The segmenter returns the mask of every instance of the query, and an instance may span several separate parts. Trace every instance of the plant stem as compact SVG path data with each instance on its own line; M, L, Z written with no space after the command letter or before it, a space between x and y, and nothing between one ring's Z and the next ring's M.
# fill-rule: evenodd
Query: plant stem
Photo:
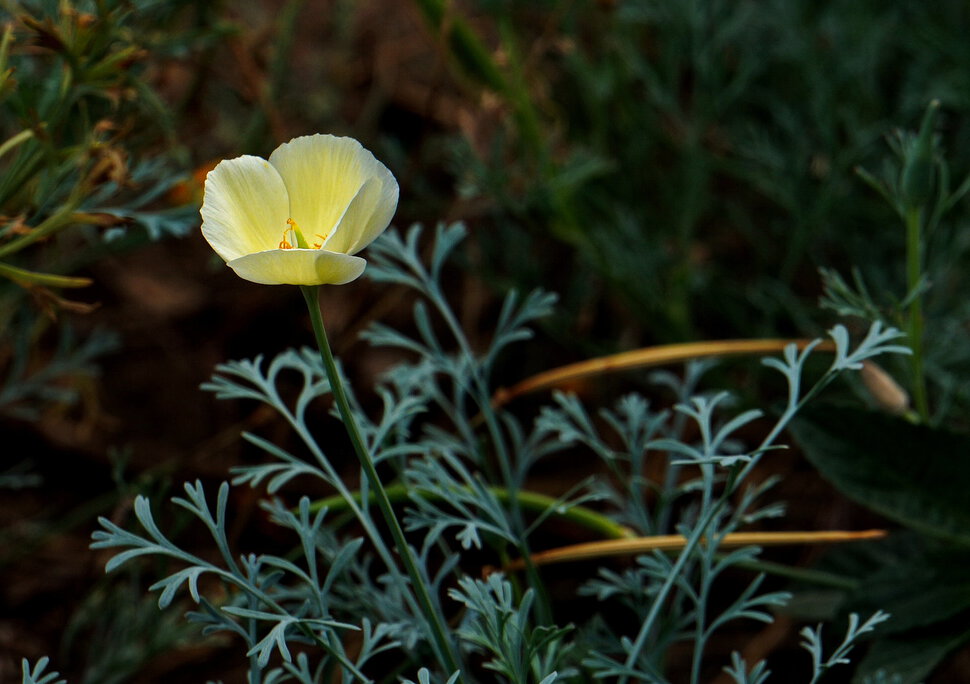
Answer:
M4 277L19 283L25 283L49 287L68 288L78 288L90 285L94 282L90 278L82 277L75 277L44 273L19 268L0 262L0 277Z
M327 338L318 300L318 286L300 286L306 301L314 333L330 384L335 403L368 482L375 495L377 504L381 511L409 577L415 597L426 620L432 644L448 674L460 670L459 661L444 622L417 567L417 562L403 532L384 487L379 477L358 425L353 415Z
M929 412L923 360L923 325L922 294L916 291L922 276L922 247L921 234L922 210L917 207L908 209L905 217L906 229L907 273L907 285L911 299L908 312L907 331L912 352L913 393L915 406L922 422L928 422Z
M756 451L754 457L740 469L732 471L721 498L714 502L706 512L701 514L670 571L667 578L655 594L651 608L630 648L625 663L626 669L632 669L644 648L658 618L663 605L692 554L706 535L709 527L715 520L743 480L760 461L765 450L772 446L774 441L802 406L828 383L832 375L831 370L800 398L798 386L790 384L787 408ZM619 679L619 684L625 684L629 679L628 675L622 675Z
M838 589L851 590L856 589L859 585L859 581L847 578L837 574L812 569L789 566L784 564L758 559L733 562L735 567L786 578L799 582ZM721 561L727 554L717 554L716 558Z
M503 479L508 490L510 510L520 552L524 561L529 584L534 589L537 599L535 603L536 617L541 625L552 625L552 611L548 593L531 559L532 555L526 535L520 497L520 480L513 471L513 466L509 451L491 401L486 372L478 362L459 324L438 285L435 281L429 279L426 283L433 301L447 324L467 361L469 368L475 369L472 375L472 397L479 406L489 432Z
M553 515L600 534L607 539L622 539L634 537L632 530L585 506L577 505L569 508L562 512L554 511ZM522 509L540 513L544 513L559 504L557 498L536 492L518 489L515 495ZM332 513L338 513L348 509L348 503L340 494L312 502L310 510L314 512L326 507ZM410 490L403 484L391 484L384 489L392 503L407 502ZM510 503L513 494L505 487L488 487L488 491L503 503ZM431 492L421 492L421 497L427 499L443 498ZM353 500L362 502L360 490L352 493ZM376 499L374 492L368 494L368 503L374 503Z
M709 527L727 501L721 499L713 505L695 526L670 570L668 576L655 595L649 612L642 624L636 638L630 646L625 663L626 669L632 670L653 631L653 627L668 596L679 578L691 555L704 537ZM622 684L628 681L628 675L622 675L618 681Z
M36 134L34 129L25 129L0 144L0 157L4 156L10 151L14 149L21 144L34 137Z
M53 233L74 221L74 210L78 202L69 201L27 234L11 241L0 247L0 258L16 252L33 243Z

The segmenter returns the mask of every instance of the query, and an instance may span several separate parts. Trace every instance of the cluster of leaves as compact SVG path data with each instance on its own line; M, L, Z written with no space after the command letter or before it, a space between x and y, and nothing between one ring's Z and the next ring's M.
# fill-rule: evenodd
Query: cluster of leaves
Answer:
M449 637L463 664L458 673L439 667L417 671L418 682L487 680L476 664L515 684L582 677L666 682L665 655L676 642L694 646L689 681L700 681L709 666L705 646L715 634L740 618L772 622L771 610L787 602L787 593L763 590L764 574L756 573L731 601L723 601L727 569L758 567L757 547L726 552L720 545L728 534L781 510L761 502L771 482L753 487L747 477L805 403L836 377L878 354L908 351L893 342L900 334L877 323L853 349L843 327L831 331L835 350L829 369L811 384L803 384L813 345L764 362L783 376L789 389L786 405L758 445L747 445L738 431L763 415L750 409L731 416L728 393L700 394L701 368L692 368L682 382L670 374L657 379L675 389L675 411L654 411L643 397L628 396L596 420L576 397L559 395L531 426L492 403L491 375L500 351L531 336L529 325L548 313L554 300L547 294L507 295L489 348L476 352L459 326L439 280L447 258L465 234L461 225L438 228L429 267L420 258L420 228L412 228L404 238L392 231L371 245L372 278L417 290L413 336L378 324L365 334L371 343L404 348L417 358L393 367L377 390L383 407L376 418L351 401L368 453L397 488L422 578L444 623L459 622ZM273 498L263 503L271 521L293 535L297 551L287 556L234 553L228 542L230 484L222 483L213 503L199 483L185 484L185 495L172 500L205 526L218 553L213 560L183 551L157 526L147 498L137 497L133 511L143 531L133 532L103 518L93 546L123 549L108 563L111 570L143 555L175 559L179 567L153 585L164 609L184 585L198 608L187 616L207 632L228 631L246 643L250 682L281 682L366 681L386 671L407 671L436 657L429 628L370 509L373 498L363 474L359 491L352 491L309 425L308 408L331 390L316 352L289 350L267 364L261 359L225 363L205 387L221 398L255 400L268 405L287 422L306 450L300 455L249 432L243 437L270 456L269 462L235 468L234 485L264 486ZM531 557L541 528L551 515L582 526L592 517L608 521L598 531L622 522L637 534L677 532L685 540L679 552L644 554L622 574L605 567L580 590L599 599L600 609L579 625L560 622L570 612L555 601ZM581 448L602 459L615 478L593 475L564 496L545 501L525 488L534 465L561 452ZM844 662L852 643L884 618L878 613L862 625L853 617L843 644L826 658L818 629L805 632L807 680L815 681L827 669ZM294 510L279 498L305 477L320 479L338 494L316 503L302 496ZM737 653L726 669L738 682L763 682L766 664L747 665ZM498 571L476 580L483 552L511 571L513 559L521 559L525 580ZM643 464L660 459L666 474L661 482L649 480ZM301 378L296 395L282 392L280 377ZM584 506L595 499L602 512Z
M857 589L843 592L841 606L883 607L907 617L889 625L864 670L894 664L903 681L920 682L950 651L967 642L963 581L936 568L965 563L966 540L954 530L964 525L970 365L965 338L970 312L965 294L968 257L966 156L945 157L943 148L966 150L970 53L963 48L970 15L961 1L887 6L872 1L689 2L518 3L479 0L474 23L438 0L420 0L427 19L447 40L455 69L505 103L502 133L471 142L458 159L466 194L493 199L495 226L478 238L498 273L516 283L556 282L570 310L605 311L594 273L628 304L629 315L597 320L596 329L612 342L639 316L652 339L669 340L777 334L786 329L813 330L823 312L805 295L817 292L813 270L822 265L823 308L850 318L853 329L878 321L907 331L915 357L889 359L882 389L895 395L895 411L908 412L906 385L915 405L908 415L895 418L842 405L807 413L795 433L814 465L844 494L918 532L871 546L865 560L837 550L826 563L842 569ZM563 245L553 260L532 260L533 249L505 250L526 240ZM892 130L900 122L915 121L930 101L939 102L938 126L929 110L919 132ZM937 587L912 606L913 585ZM497 42L499 50L473 49ZM564 258L578 265L561 269ZM884 136L893 153L884 155Z
M158 92L159 67L171 52L159 50L159 43L176 42L172 21L184 3L119 0L9 0L0 4L0 421L38 421L59 411L88 419L100 412L98 380L102 358L120 347L117 333L77 319L97 308L89 268L105 256L168 237L185 235L198 222L197 199L186 182L188 155L177 133L178 113ZM149 614L131 588L116 577L86 597L77 596L77 612L64 633L64 643L89 662L88 681L119 682L148 658L182 638L185 627ZM115 501L113 494L94 496L91 487L75 486L76 511L48 501L43 513L18 534L12 526L4 530L4 571L43 543L85 523L94 510L108 510ZM50 451L10 444L0 469L0 490L44 487L41 459L51 459ZM116 638L119 625L124 625L124 639ZM10 512L24 510L11 501Z
M4 4L0 45L0 327L7 332L0 344L5 379L0 394L0 411L24 416L33 414L52 399L71 399L71 378L90 373L90 360L113 346L111 337L101 332L66 349L76 336L64 329L60 351L49 361L36 358L50 319L61 311L86 312L94 308L90 302L72 301L58 293L62 288L84 288L92 279L75 274L108 249L185 233L197 222L194 202L174 204L169 194L182 179L186 161L178 146L172 115L146 81L149 46L140 27L154 20L151 10L131 2L108 1L86 4L47 2ZM125 242L117 240L138 225Z
M970 483L970 469L962 456L970 446L966 416L970 370L963 344L954 336L970 319L964 296L955 294L965 287L964 215L950 216L970 188L970 176L952 188L950 167L934 125L939 102L929 104L919 132L900 131L890 141L894 154L886 160L877 176L860 169L860 173L900 218L899 233L906 233L906 287L880 290L870 283L891 281L885 264L859 266L850 281L831 269L823 272L826 290L822 305L862 322L883 321L906 328L913 351L912 364L891 364L895 376L905 378L914 400L913 409L894 416L840 404L812 407L794 424L793 434L814 466L845 495L907 528L893 538L853 551L831 552L821 567L832 568L849 581L841 606L853 609L877 604L894 615L861 664L862 671L871 673L887 667L905 682L921 682L954 650L970 642L965 620L970 613L965 577L948 569L965 565L970 545L966 493ZM899 387L889 390L906 397ZM875 395L888 390L875 387Z
M793 425L793 434L813 465L847 496L905 527L888 539L855 548L830 551L818 566L847 580L836 607L841 610L865 611L877 605L893 615L860 666L869 674L884 668L899 675L904 683L922 682L950 653L970 641L966 619L970 611L966 577L962 570L970 557L966 495L970 482L970 471L961 460L970 442L968 435L911 423L898 418L848 406L821 405L808 408ZM803 586L799 599L809 603L820 596L817 591Z
M663 342L715 337L776 335L779 330L810 329L817 325L819 310L804 297L817 291L812 272L836 259L861 266L885 264L902 243L901 236L880 230L888 215L875 196L865 195L853 169L870 165L880 156L879 140L895 122L912 120L932 97L940 99L946 111L964 114L969 55L962 47L970 18L960 0L887 8L878 2L777 0L766 3L729 0L520 3L478 0L474 22L449 6L439 0L421 0L426 16L445 36L457 71L504 102L501 132L470 143L459 156L458 171L465 193L490 200L495 223L478 238L500 281L555 284L572 312L618 298L626 315L612 317L627 327L638 321L652 339ZM959 119L948 121L947 136L965 149L968 130ZM616 339L616 321L597 319L601 347ZM884 273L876 288L899 284L898 273ZM537 261L528 255L553 250L557 259ZM537 246L510 251L504 246L525 241ZM497 43L498 49L472 49Z
M26 260L25 249L62 231L65 227L85 224L106 227L140 224L154 239L166 234L183 235L193 223L188 206L169 214L144 211L181 180L162 155L146 153L166 143L174 153L175 132L170 113L144 79L148 46L138 39L133 23L151 20L128 3L104 2L96 4L90 13L66 4L43 3L37 8L25 5L11 7L12 20L5 25L0 53L2 106L4 110L2 137L3 180L0 186L0 209L5 217L0 254L9 262L15 254ZM82 284L38 274L4 270L4 276L26 285L63 287ZM43 254L46 265L59 270L76 268L76 262L60 263L53 255Z

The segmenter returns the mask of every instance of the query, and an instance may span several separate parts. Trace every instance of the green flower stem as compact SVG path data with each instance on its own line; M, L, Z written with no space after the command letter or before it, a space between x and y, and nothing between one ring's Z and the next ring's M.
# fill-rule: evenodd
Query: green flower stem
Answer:
M605 539L620 539L632 537L634 533L628 528L597 512L584 506L573 506L562 512L554 511L555 515L599 534ZM542 513L558 506L557 500L549 495L519 489L516 493L520 506L526 510ZM311 506L311 512L326 508L337 514L349 508L347 502L339 494L316 501ZM409 498L409 490L404 484L394 484L384 488L392 504L406 502ZM503 503L509 503L512 495L509 490L503 487L489 487L488 491ZM422 492L421 497L440 499L444 497L430 492ZM373 492L368 493L368 503L374 503L377 499ZM357 491L352 494L355 501L361 502L361 493Z
M318 299L318 286L300 286L306 301L312 325L336 405L369 484L376 498L377 504L390 531L411 582L413 592L428 624L433 645L447 672L451 673L460 669L459 662L444 622L417 567L416 561L393 509L387 493L377 473L372 459L350 407L326 334Z
M364 532L374 545L374 549L386 566L398 581L404 581L404 575L394 561L390 551L380 533L375 526L370 512L362 509L331 464L325 457L304 423L285 409L282 413L293 429L300 437L311 452L326 475L326 478L337 490L347 510L346 516L355 517L363 528ZM419 608L413 594L405 592L404 597L410 609L416 612Z
M907 271L907 285L911 298L908 314L907 331L912 352L913 391L915 407L922 421L927 422L929 418L929 411L923 361L923 324L922 295L916 291L922 276L922 247L921 234L922 210L917 207L908 209L905 217L906 227Z

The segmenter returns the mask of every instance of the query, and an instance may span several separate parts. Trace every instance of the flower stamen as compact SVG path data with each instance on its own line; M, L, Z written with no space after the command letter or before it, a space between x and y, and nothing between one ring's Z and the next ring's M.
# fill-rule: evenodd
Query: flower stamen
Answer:
M286 222L287 226L283 233L283 238L279 244L279 249L292 249L294 245L289 238L292 237L295 246L304 249L309 248L297 224L292 218L288 218Z

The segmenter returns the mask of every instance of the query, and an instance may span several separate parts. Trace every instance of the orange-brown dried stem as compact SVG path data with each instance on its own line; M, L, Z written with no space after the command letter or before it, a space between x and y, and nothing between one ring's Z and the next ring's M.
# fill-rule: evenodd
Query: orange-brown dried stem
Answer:
M626 539L615 539L584 543L542 551L531 555L532 562L536 565L544 565L612 556L643 554L654 550L673 551L682 549L687 540L683 535L659 535ZM727 534L720 541L719 548L729 548L747 546L775 546L779 545L839 543L883 538L888 533L884 530L874 529L858 531L744 532ZM506 571L521 570L524 566L524 559L516 559L505 566Z
M499 388L492 397L492 406L497 408L522 395L559 386L580 378L628 370L646 368L701 358L763 354L783 351L790 344L795 344L797 348L803 349L814 340L805 339L741 339L684 343L649 347L591 359L555 368L532 376L509 388ZM830 341L822 341L814 348L819 351L835 351L835 344Z

